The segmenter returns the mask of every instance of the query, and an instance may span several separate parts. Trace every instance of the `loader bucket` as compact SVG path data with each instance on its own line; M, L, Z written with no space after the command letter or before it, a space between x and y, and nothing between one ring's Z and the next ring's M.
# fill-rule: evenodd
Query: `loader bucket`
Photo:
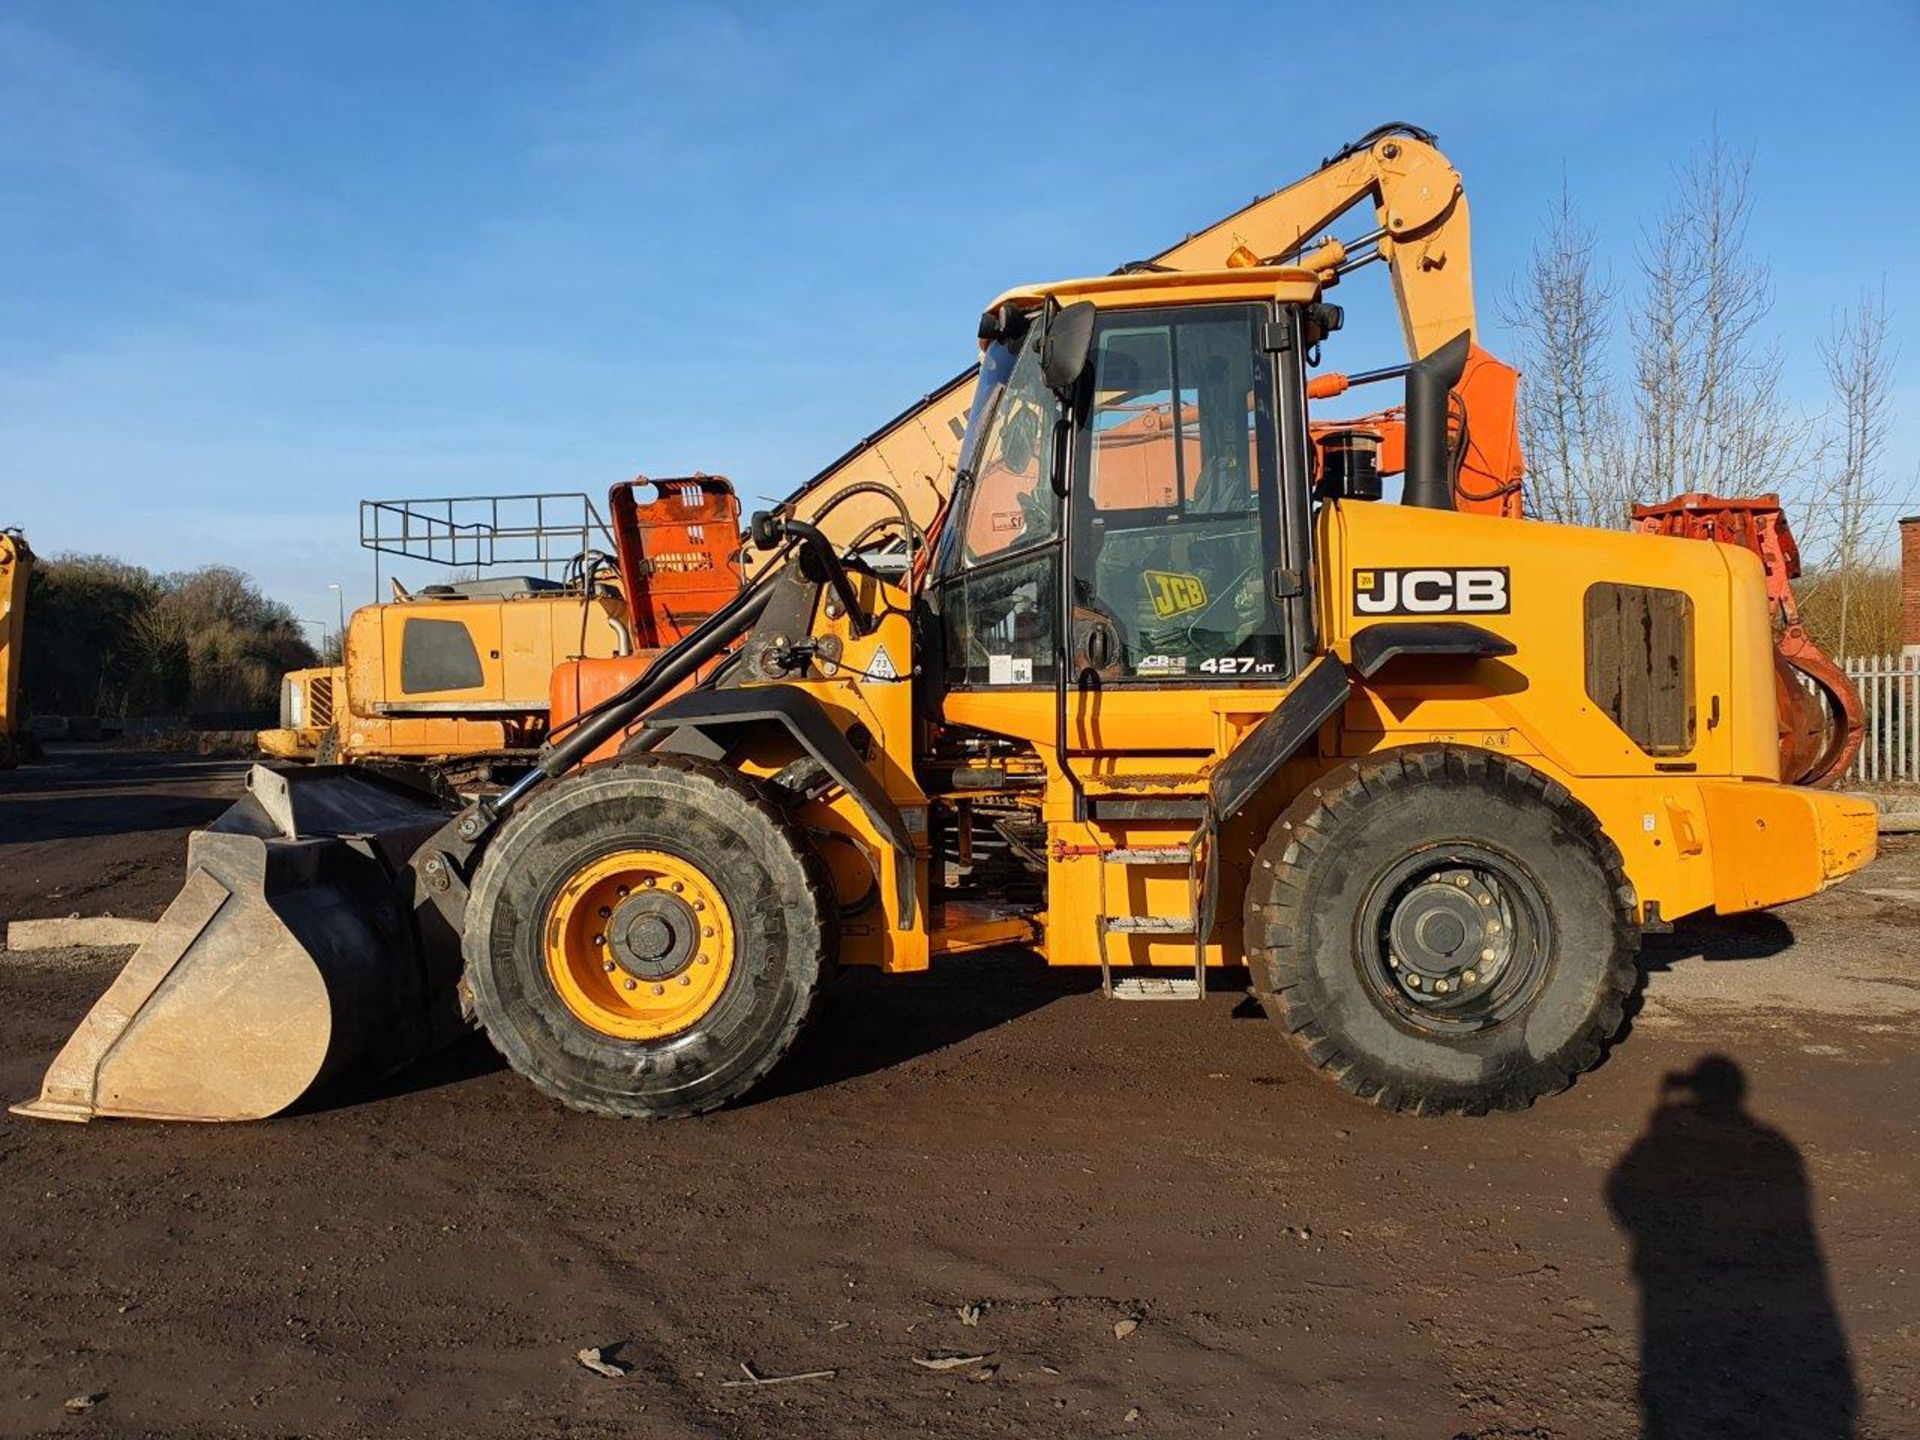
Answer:
M189 842L187 880L164 916L56 1057L37 1099L13 1107L17 1114L80 1122L98 1115L200 1121L259 1119L284 1111L330 1081L379 1077L451 1039L459 1032L458 955L423 954L414 925L414 879L406 858L447 819L447 813L397 785L331 766L279 771L256 765L248 774L248 794Z

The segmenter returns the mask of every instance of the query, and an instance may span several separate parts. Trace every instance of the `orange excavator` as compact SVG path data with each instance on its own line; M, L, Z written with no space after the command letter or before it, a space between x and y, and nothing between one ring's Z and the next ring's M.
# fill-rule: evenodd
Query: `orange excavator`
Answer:
M1283 262L1316 271L1326 286L1375 263L1388 271L1410 361L1425 384L1440 378L1450 419L1444 469L1452 478L1451 508L1517 519L1524 517L1524 461L1517 423L1518 372L1479 346L1473 289L1469 208L1461 177L1426 130L1397 122L1376 128L1324 161L1317 170L1124 270L1191 272L1194 284L1205 284L1209 273ZM1800 564L1776 496L1735 499L1690 494L1634 511L1637 529L1744 545L1759 557L1766 572L1775 628L1783 779L1799 784L1832 785L1844 772L1862 736L1863 709L1850 682L1801 627L1791 588ZM969 368L894 417L788 496L779 508L789 518L816 521L831 540L845 548L903 504L920 530L932 529L950 492L962 434L977 398L977 370ZM1409 469L1404 404L1351 419L1313 418L1309 427L1323 484L1357 495ZM1350 374L1320 373L1307 381L1308 400L1326 402L1371 385L1413 376L1410 363ZM1334 239L1327 230L1356 209L1370 212L1371 225L1354 240ZM1172 396L1160 406L1171 420ZM1156 422L1143 412L1143 432Z

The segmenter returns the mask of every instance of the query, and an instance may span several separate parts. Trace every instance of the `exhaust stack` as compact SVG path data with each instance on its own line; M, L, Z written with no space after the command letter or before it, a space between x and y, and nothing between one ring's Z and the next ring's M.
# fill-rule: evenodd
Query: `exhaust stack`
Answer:
M1402 503L1412 507L1454 510L1454 478L1448 443L1449 395L1462 377L1471 347L1471 333L1465 331L1409 367L1406 376L1406 459Z

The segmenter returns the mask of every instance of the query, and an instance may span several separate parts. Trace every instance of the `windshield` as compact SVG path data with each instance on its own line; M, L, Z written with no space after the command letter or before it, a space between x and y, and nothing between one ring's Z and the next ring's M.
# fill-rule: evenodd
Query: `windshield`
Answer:
M1038 327L1034 328L1016 353L994 344L983 364L982 397L964 452L959 533L964 563L978 564L1051 539L1057 534L1058 503L1047 478L1053 428L1060 406L1042 377L1039 360ZM988 389L990 374L996 382Z
M963 477L970 473L979 444L984 420L990 415L1014 367L1017 351L996 340L984 350L979 368L977 383L957 463L956 474Z

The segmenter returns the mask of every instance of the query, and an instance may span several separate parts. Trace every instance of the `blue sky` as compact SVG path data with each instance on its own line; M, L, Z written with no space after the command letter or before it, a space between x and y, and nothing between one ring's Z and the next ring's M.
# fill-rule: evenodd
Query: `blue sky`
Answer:
M778 495L970 358L978 308L1011 282L1111 269L1227 212L1385 119L1433 128L1469 184L1483 317L1520 267L1564 178L1624 278L1643 223L1671 192L1673 165L1712 130L1754 155L1753 247L1772 263L1789 393L1811 409L1825 399L1811 340L1861 287L1885 281L1898 337L1920 320L1912 251L1920 198L1903 161L1920 135L1920 5L1908 0L1824 10L1757 4L1218 6L1067 6L215 3L175 6L10 0L0 11L0 524L22 524L40 551L99 550L160 569L238 563L307 618L331 616L330 580L369 600L373 565L356 544L359 497L543 489L596 492L632 473L729 473L747 497ZM1371 275L1349 282L1340 368L1399 359L1385 289ZM1903 346L1892 471L1904 490L1920 462L1920 341Z

